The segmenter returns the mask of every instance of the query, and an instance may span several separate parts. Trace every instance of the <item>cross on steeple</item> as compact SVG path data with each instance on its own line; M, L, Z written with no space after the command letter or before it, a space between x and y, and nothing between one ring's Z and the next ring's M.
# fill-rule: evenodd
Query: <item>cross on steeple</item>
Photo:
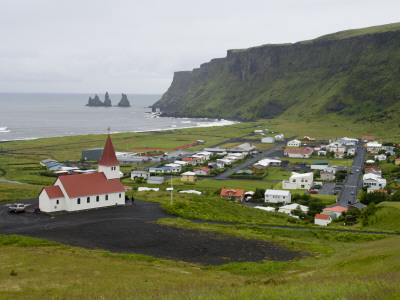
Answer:
M108 128L107 131L108 129L108 134L110 134L110 127L108 127Z

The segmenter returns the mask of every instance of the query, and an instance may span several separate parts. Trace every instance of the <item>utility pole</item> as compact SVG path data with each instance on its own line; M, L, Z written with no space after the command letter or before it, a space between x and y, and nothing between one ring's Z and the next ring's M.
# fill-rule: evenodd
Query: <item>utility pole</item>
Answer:
M171 205L173 205L173 191L172 178L172 174L171 176Z

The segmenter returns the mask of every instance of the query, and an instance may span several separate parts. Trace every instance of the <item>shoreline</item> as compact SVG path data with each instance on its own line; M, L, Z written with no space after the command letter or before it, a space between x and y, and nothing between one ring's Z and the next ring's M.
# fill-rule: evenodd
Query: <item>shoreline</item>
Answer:
M235 121L223 119L218 120L216 119L210 119L214 121L204 122L204 126L200 123L193 123L191 120L187 123L185 121L181 121L186 123L183 124L189 124L192 123L197 125L193 126L188 126L173 128L162 128L146 130L128 131L118 131L110 132L110 134L131 133L139 133L152 132L172 130L185 129L193 128L210 127L216 127L227 126L237 124L242 122L238 121ZM107 132L103 133L92 133L80 134L62 135L46 137L35 137L21 138L6 140L0 140L0 143L15 142L40 139L49 138L71 137L74 136L82 136L94 134L95 135L107 134ZM160 117L163 118L168 118L175 119L174 117ZM192 118L179 118L182 119L194 119ZM198 118L203 120L207 118Z

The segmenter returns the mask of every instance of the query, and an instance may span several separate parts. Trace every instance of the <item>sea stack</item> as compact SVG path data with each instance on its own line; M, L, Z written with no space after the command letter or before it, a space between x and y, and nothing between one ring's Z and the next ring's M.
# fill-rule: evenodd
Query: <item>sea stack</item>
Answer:
M104 106L109 107L113 106L112 105L111 100L107 91L105 95Z
M87 106L104 106L104 104L99 98L97 94L96 94L94 98L89 97L89 100Z
M130 107L130 103L127 97L127 95L122 93L122 97L119 103L118 102L118 107Z

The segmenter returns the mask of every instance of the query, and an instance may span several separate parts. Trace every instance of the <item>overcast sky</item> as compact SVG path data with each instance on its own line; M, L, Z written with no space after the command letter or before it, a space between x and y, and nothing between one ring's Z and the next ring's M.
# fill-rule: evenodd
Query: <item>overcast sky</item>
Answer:
M34 92L105 93L161 93L165 92L171 83L174 71L190 70L213 58L224 57L228 49L246 48L263 44L296 42L343 30L399 22L400 0L263 0L203 0L199 1L181 0L107 0L0 0L0 92Z

